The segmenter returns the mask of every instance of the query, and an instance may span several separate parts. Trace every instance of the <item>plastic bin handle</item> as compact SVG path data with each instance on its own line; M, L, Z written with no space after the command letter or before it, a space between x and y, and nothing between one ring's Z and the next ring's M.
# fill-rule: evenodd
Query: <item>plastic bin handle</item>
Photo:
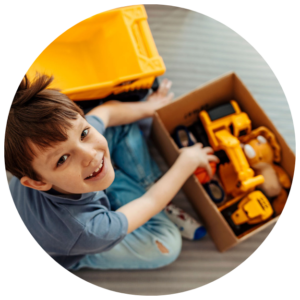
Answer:
M141 19L134 23L132 27L133 34L135 38L137 51L140 54L149 58L158 57L159 55L155 45L151 31L148 24L147 20L145 20Z

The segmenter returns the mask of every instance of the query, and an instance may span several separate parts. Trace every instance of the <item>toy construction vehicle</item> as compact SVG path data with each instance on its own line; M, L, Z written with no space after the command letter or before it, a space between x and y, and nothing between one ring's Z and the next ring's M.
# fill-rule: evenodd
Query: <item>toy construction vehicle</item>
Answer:
M166 68L162 59L157 50L147 19L147 14L144 5L134 5L115 9L95 15L77 24L66 31L51 43L38 57L27 72L29 79L33 79L37 72L55 76L52 87L58 88L72 100L76 101L85 100L104 99L109 96L117 95L143 89L150 89L153 85L155 78L164 74Z
M234 232L238 235L249 229L255 225L263 222L267 220L272 216L274 212L272 207L269 201L261 191L256 190L250 193L245 197L245 195L237 197L229 201L225 204L219 208L225 218L231 226Z
M214 151L225 150L230 162L219 166L219 175L223 184L226 194L230 194L235 197L235 196L254 190L254 188L264 182L264 177L261 175L255 176L254 172L250 167L246 157L240 145L239 136L251 133L251 121L246 113L241 111L236 101L232 100L230 103L222 105L208 111L203 110L199 114L200 120L201 120L207 134L209 142Z

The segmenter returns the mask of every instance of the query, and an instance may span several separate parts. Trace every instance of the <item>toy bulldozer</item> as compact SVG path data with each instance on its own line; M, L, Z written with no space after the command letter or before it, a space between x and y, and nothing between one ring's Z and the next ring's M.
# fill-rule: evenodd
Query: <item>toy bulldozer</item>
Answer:
M219 166L219 175L224 186L226 193L230 194L234 197L243 193L254 190L254 188L264 182L264 177L261 175L255 176L254 172L250 167L243 151L240 145L239 136L251 133L251 121L246 113L241 111L236 101L232 100L230 103L220 106L209 111L204 110L200 112L199 116L206 131L210 144L214 151L224 150L229 158L230 162Z
M235 234L240 237L247 232L251 231L258 224L268 220L274 213L273 209L271 204L264 194L260 191L256 190L245 195L240 195L229 201L217 209L223 214L223 215L228 222Z

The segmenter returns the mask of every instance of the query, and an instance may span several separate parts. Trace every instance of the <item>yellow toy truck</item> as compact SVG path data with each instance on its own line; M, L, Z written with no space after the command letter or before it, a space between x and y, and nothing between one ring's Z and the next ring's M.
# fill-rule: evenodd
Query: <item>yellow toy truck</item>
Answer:
M233 230L236 235L244 234L256 225L266 221L274 215L274 211L271 204L265 195L261 191L257 190L244 195L241 195L234 198L218 208Z
M253 169L251 169L240 144L239 137L245 134L249 134L251 131L251 121L246 113L242 112L236 101L232 100L229 103L222 105L208 111L203 110L199 114L200 119L204 127L208 137L209 142L214 151L224 150L229 158L229 163L221 164L219 167L219 175L224 187L226 194L230 194L234 197L243 193L254 190L256 186L264 182L264 177L260 175L255 176Z
M166 69L162 58L158 52L147 21L147 14L144 5L134 5L115 9L101 13L86 19L66 31L57 38L41 53L28 70L27 74L30 80L39 72L54 76L52 87L58 88L73 101L85 100L102 99L110 95L114 95L140 89L150 89L156 77L163 75Z

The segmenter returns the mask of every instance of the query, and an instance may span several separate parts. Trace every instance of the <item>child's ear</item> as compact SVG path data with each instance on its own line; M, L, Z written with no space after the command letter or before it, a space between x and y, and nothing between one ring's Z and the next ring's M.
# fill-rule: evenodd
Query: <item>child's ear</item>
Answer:
M27 187L37 190L42 191L46 191L51 189L52 188L52 184L34 180L26 176L25 176L20 179L21 184Z

